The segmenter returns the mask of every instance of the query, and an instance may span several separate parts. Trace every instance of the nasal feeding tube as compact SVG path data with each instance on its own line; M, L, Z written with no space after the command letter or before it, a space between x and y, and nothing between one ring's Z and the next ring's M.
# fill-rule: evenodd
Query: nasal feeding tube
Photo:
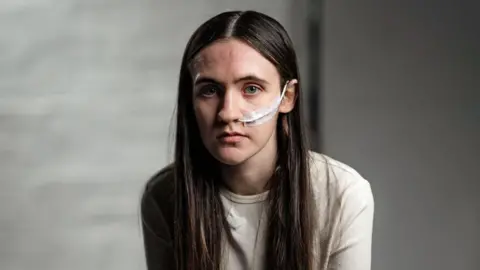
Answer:
M268 121L273 118L279 107L282 101L286 91L289 81L287 81L284 86L281 95L274 100L274 102L268 106L248 112L244 113L243 117L239 121L243 123L247 126L254 126L262 124Z

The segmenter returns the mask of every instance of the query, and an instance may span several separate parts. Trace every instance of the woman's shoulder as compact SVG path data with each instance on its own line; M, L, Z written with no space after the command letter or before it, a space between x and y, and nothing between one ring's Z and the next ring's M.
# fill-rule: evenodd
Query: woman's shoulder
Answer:
M310 167L311 177L314 185L322 182L329 181L329 184L332 184L338 186L338 188L343 189L347 188L353 185L369 185L369 182L356 170L350 166L329 156L311 151L309 153L310 163Z
M374 213L374 201L370 183L353 168L328 156L312 152L310 156L311 178L317 216L316 220L318 225L315 231L318 235L317 239L321 245L321 250L328 255L327 260L332 260L331 264L343 264L346 268L358 266L366 270L370 263L369 255L371 248L371 242ZM341 256L331 257L342 252Z
M364 178L359 172L350 166L344 163L326 155L314 152L310 152L310 172L313 190L316 197L321 199L328 198L331 200L342 203L349 202L349 204L355 203L358 208L369 204L373 204L373 197L371 187L369 181Z
M371 242L374 214L374 203L373 194L369 182L353 168L328 156L316 153L311 153L311 178L317 216L316 215L317 226L315 231L319 236L315 238L320 242L322 252L328 253L328 260L333 259L332 264L342 264L349 268L351 264L354 269L359 264L363 264L362 269L368 269L370 262L369 255L371 248ZM330 257L334 254L338 254L342 252L342 256Z
M143 226L150 231L150 233L168 242L172 239L173 231L174 199L174 176L173 165L169 165L159 171L150 178L145 187L142 198L141 209Z
M145 186L145 191L144 189L145 194L151 195L155 197L164 197L161 195L173 194L174 184L174 168L172 163L157 172L150 178Z

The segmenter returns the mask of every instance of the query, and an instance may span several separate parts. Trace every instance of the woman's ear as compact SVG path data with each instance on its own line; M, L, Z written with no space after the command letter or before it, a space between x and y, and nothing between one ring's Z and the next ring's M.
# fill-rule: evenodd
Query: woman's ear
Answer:
M296 90L296 86L298 83L297 79L293 79L289 81L288 80L284 96L281 103L279 107L279 112L283 113L287 113L293 110L297 96L298 96Z

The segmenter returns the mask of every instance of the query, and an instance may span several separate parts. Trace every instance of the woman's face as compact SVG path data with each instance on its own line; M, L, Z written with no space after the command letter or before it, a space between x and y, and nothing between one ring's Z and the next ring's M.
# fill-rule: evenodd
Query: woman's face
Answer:
M228 165L238 165L261 152L270 151L276 151L276 132L277 115L265 123L255 126L246 126L238 120L243 117L245 112L269 106L280 94L283 87L280 83L280 76L275 66L254 49L241 41L234 39L228 39L215 42L201 51L194 60L191 70L193 83L193 100L195 115L202 140L205 146L214 157L221 162ZM293 85L287 93L278 111L285 113L293 109L295 92ZM264 154L260 156L268 157Z

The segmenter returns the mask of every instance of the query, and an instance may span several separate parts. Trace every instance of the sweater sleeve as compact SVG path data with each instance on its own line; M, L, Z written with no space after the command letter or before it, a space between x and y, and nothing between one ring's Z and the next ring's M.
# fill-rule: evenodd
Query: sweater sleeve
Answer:
M142 228L146 260L147 270L153 270L174 269L173 248L171 239L165 217L158 205L147 190L142 199L141 208L142 224Z
M344 193L341 200L340 221L339 223L337 244L330 256L328 269L333 270L371 270L371 264L372 234L374 215L374 200L370 185L367 181L362 179L359 183L354 185Z

